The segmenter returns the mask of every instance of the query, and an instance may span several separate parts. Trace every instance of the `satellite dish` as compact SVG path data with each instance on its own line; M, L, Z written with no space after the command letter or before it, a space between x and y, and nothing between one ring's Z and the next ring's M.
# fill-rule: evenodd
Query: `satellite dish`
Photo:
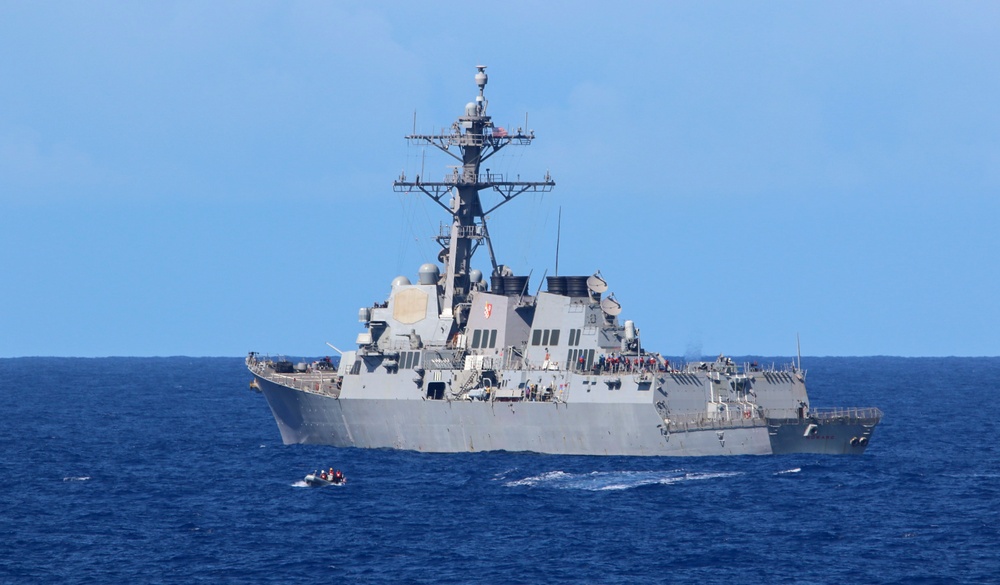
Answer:
M608 315L612 317L618 316L621 312L622 309L620 304L614 299L613 294L600 301L601 309Z
M589 290L594 293L599 294L606 292L608 288L607 284L598 271L587 279L587 285Z

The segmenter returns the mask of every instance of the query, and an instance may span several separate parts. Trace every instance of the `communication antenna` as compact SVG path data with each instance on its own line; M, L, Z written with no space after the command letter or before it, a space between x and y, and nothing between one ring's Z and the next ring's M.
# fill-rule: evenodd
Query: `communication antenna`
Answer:
M420 181L410 181L403 175L393 183L393 191L403 193L416 190L422 193L443 209L447 216L451 230L442 230L435 239L447 253L447 263L444 296L442 304L442 315L453 316L456 308L469 297L468 277L474 252L485 242L495 271L498 267L487 228L487 217L498 208L526 192L545 193L556 185L547 172L543 181L506 181L502 175L485 176L480 173L481 164L508 145L528 145L535 139L531 132L513 134L495 132L491 117L486 114L487 102L484 95L484 89L488 81L484 65L477 65L474 79L479 92L474 101L467 103L464 114L448 129L441 130L440 134L413 134L406 137L410 143L434 147L455 159L459 164L451 167L452 174L441 181L427 181L423 175ZM502 200L486 209L479 192L486 189L492 189L502 196ZM519 291L522 296L528 291Z
M560 205L558 214L557 231L557 237L555 257L555 276L558 276L559 250L560 245L561 229L561 207Z
M536 289L535 297L536 296L537 297L540 292L540 290L542 286L542 284L545 280L547 272L547 271L548 270L544 271L542 276Z
M522 301L525 294L526 294L528 285L528 280L522 287L520 293L517 304L520 305ZM529 281L533 271L533 269L529 271L528 279Z
M796 334L797 350L798 365L797 367L798 371L801 371L801 354L799 334L798 333Z

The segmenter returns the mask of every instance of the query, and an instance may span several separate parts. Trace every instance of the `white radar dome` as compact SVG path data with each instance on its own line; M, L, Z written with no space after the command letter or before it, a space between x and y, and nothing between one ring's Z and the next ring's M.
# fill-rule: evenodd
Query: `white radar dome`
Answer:
M420 267L418 272L419 282L422 285L430 285L437 284L440 276L439 268L434 263L425 263Z

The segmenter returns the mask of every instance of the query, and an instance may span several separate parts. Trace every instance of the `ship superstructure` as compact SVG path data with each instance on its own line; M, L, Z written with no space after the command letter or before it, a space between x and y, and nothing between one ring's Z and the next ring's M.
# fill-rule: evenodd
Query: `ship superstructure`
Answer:
M436 147L459 162L441 182L403 176L393 183L394 190L426 195L450 216L450 224L435 237L441 247L438 262L420 266L415 284L403 275L392 280L387 300L360 309L358 317L365 327L356 340L356 349L344 352L336 370L327 362L295 365L250 354L246 362L272 410L284 442L442 452L500 450L593 455L707 455L789 453L863 453L882 414L877 408L820 409L811 407L805 386L805 371L793 364L781 367L739 364L723 355L712 361L676 364L642 347L635 322L619 319L622 309L601 274L547 277L545 291L531 291L529 278L498 262L486 222L492 212L526 192L547 192L556 185L547 174L540 182L510 181L505 175L482 172L484 162L505 147L530 145L534 132L524 128L509 131L494 125L487 111L485 66L479 66L475 78L478 94L448 131L437 135L411 134L407 140ZM472 264L474 253L485 245L490 258L489 279ZM480 191L499 193L499 203L485 209Z

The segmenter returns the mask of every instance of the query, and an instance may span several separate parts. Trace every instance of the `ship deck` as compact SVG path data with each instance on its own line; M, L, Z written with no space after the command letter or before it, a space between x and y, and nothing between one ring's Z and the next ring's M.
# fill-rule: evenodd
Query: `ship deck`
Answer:
M303 371L295 371L288 373L276 373L272 362L248 357L247 364L253 374L277 384L305 392L328 396L335 398L339 397L341 387L338 378L336 370L309 368Z

